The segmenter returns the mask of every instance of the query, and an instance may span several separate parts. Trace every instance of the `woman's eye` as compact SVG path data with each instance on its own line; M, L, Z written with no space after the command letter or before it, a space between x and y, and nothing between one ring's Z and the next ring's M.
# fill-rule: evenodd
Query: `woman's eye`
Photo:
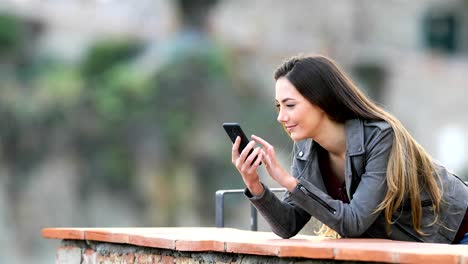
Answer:
M286 106L289 108L291 108L295 106L294 104L287 104Z

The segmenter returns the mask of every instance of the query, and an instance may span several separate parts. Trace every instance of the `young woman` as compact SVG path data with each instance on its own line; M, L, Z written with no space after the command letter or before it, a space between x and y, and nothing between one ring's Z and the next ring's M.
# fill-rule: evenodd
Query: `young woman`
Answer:
M468 243L468 187L462 180L434 161L412 137L397 119L368 99L339 68L332 60L321 56L308 57L293 57L282 64L275 72L277 118L294 141L294 156L290 174L278 163L273 146L260 137L253 135L252 140L240 154L238 150L240 138L235 141L232 150L232 161L242 176L247 188L245 194L262 214L277 235L286 238L296 235L313 216L335 231L342 237L362 237L385 238L397 240L442 243ZM257 171L261 160L269 175L288 191L282 202L260 181ZM255 143L259 143L261 147L254 148ZM258 159L252 162L258 154Z

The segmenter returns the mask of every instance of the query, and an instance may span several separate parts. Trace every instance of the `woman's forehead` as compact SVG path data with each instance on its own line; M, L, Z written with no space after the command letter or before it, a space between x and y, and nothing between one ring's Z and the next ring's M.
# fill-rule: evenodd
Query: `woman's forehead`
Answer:
M277 101L281 101L287 98L297 99L303 96L301 96L301 95L295 87L285 78L280 78L276 81L275 90L275 96Z

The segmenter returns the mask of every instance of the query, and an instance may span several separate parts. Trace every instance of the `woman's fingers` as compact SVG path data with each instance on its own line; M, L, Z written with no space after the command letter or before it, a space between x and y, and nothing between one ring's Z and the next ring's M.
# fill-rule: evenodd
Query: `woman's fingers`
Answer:
M256 156L257 157L255 161L253 163L249 171L251 173L252 173L257 169L260 164L260 163L262 160L262 152L258 152Z
M269 143L265 140L255 135L252 135L252 139L262 145L265 150L269 152L273 151L274 149L274 147Z
M276 164L274 160L274 155L269 155L266 151L262 149L261 153L263 162L265 167L269 172L271 168L275 167L274 163L275 164Z
M238 159L240 154L239 153L239 148L240 142L241 140L239 136L237 136L235 141L232 147L232 163L235 164L237 159Z
M255 141L250 141L242 151L240 154L239 159L243 161L245 161L250 151L254 146L255 145Z
M239 148L241 141L240 137L237 137L233 145L232 150L232 162L241 173L242 174L249 175L254 173L260 164L264 160L268 162L268 163L264 165L270 165L271 159L266 156L274 156L274 154L266 154L272 151L267 151L263 149L268 149L272 150L273 146L268 143L268 142L257 136L253 135L252 138L253 140L249 142L245 148L239 154ZM253 148L257 142L263 146L261 147Z
M247 172L249 173L253 172L251 170L254 164L254 160L258 155L261 149L262 148L256 147L252 152L246 159L243 166L244 169L247 169Z
M259 143L260 144L264 147L272 146L267 142L267 141L255 135L252 135L252 139Z
M266 155L265 150L262 149L261 152L263 159L263 160L265 164L265 166L269 167L267 166L270 164L270 160L268 156Z
M257 136L253 135L252 134L252 139L257 142L263 146L262 153L263 160L266 168L271 167L272 163L276 162L276 157L274 149L274 147L265 140Z
M252 141L247 144L247 145L242 151L239 155L237 149L237 153L234 154L233 155L233 162L236 167L240 170L242 169L243 165L244 164L249 152L250 152L255 144L255 141ZM239 140L240 142L240 139ZM237 154L237 157L236 155Z

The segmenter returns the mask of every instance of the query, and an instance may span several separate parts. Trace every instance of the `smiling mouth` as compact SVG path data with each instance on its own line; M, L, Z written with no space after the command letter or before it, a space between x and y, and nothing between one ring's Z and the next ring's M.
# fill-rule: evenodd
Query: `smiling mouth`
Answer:
M290 131L295 127L298 125L292 125L290 126L285 126L288 131Z

